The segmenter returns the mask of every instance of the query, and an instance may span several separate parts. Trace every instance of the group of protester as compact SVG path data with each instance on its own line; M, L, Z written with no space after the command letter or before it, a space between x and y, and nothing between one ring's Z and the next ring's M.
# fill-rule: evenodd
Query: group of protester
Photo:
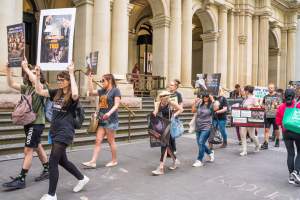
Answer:
M74 164L68 160L66 149L73 141L75 133L74 112L79 103L79 95L74 73L74 64L68 65L68 71L60 72L57 76L58 89L49 89L39 67L29 68L27 61L22 61L22 67L25 72L24 83L20 84L12 80L11 71L7 66L7 82L10 87L19 91L24 95L30 95L32 99L32 110L37 114L34 121L24 126L25 135L24 160L20 174L10 182L4 183L3 187L10 189L18 189L25 188L25 180L32 163L33 151L36 151L43 167L41 175L34 180L41 181L49 178L49 191L40 200L57 200L56 191L59 174L58 165L60 165L70 173L77 178L78 182L73 191L80 192L89 181L88 177L82 174ZM283 137L288 154L289 183L300 185L300 159L299 155L300 149L300 135L283 127L282 120L286 109L296 106L295 93L293 89L276 92L274 84L269 84L269 92L261 103L253 96L254 87L249 85L242 89L238 84L230 94L230 98L244 98L240 106L245 108L262 107L266 108L264 143L260 145L255 128L245 127L237 127L236 130L242 146L241 156L247 156L247 135L251 138L255 145L254 151L258 152L262 149L268 149L270 130L272 124L275 132L275 146L278 147L280 135L279 126L283 131ZM207 142L213 126L218 128L223 138L221 148L226 148L228 144L226 125L227 121L228 103L223 91L220 89L219 97L214 97L207 92L199 93L193 102L192 109L194 116L194 129L199 150L196 160L192 166L197 167L203 166L205 161L211 162L215 161L215 153L213 149L213 144ZM95 89L93 85L93 76L89 74L89 95L99 97L99 102L96 113L99 120L96 136L95 146L91 160L82 163L83 167L96 168L96 164L101 148L101 143L106 136L111 149L112 159L105 167L113 167L118 165L115 138L115 133L119 126L118 109L121 98L121 93L112 74L104 74L101 81L102 89ZM179 118L183 110L183 97L177 90L180 84L180 80L172 80L168 86L168 90L160 93L154 105L154 111L150 114L154 117L158 115L166 119ZM176 140L167 133L162 140L161 147L160 163L156 170L152 171L152 175L163 175L167 157L171 157L174 164L168 168L174 171L180 164L177 155ZM41 143L41 137L45 127L45 103L47 98L53 102L53 113L49 132L52 142L52 146L49 161L46 153ZM297 148L297 156L295 162L295 154L294 143ZM299 103L296 108L300 108ZM207 159L204 158L207 153Z

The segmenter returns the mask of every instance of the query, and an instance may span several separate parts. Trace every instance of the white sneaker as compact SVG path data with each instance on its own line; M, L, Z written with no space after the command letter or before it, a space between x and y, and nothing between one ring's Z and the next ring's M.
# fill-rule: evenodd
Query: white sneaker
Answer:
M197 160L196 160L194 164L191 166L195 167L199 167L203 166L203 163L201 161Z
M84 179L83 180L79 180L77 185L74 187L73 192L77 193L77 192L81 191L84 187L89 181L90 179L86 176L84 174Z
M261 148L261 147L260 143L257 147L256 145L254 152L259 152Z
M210 160L209 158L208 162L214 162L215 158L214 156L214 152L213 149L211 154L209 154Z
M155 176L163 175L164 173L164 169L159 167L155 170L151 172L153 173L152 174Z
M177 159L176 159L172 166L169 167L170 170L175 170L178 166L179 164L180 166L180 161Z
M240 156L247 156L247 152L244 152L244 151L240 153Z
M40 200L57 200L57 197L55 193L55 196L52 196L48 194L45 194L45 196L44 194Z
M108 163L104 166L107 167L113 167L118 165L118 162L112 162L112 161Z
M88 168L96 168L96 163L86 162L85 162L81 164Z

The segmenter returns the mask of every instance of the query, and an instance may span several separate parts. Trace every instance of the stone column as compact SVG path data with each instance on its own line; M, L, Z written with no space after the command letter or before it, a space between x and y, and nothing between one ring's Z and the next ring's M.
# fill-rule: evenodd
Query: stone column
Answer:
M245 14L245 34L247 38L247 41L245 47L245 57L244 64L245 66L244 75L246 83L247 84L251 84L252 82L252 58L253 60L252 53L253 44L252 21L252 12L247 11Z
M85 70L86 64L86 56L90 53L92 49L93 27L93 2L89 0L73 0L74 3L76 8L76 16L74 40L74 59L74 63L76 68L84 68ZM81 83L77 82L80 87L80 93L85 96L87 89L87 81L86 77L81 75L80 82Z
M203 41L203 73L216 73L217 71L217 42L219 35L219 33L217 32L214 32L210 33L206 33L201 35L201 37Z
M137 41L138 37L136 33L130 32L129 35L129 47L128 51L129 56L128 65L128 73L131 73L133 68L136 63L138 63L137 56Z
M291 27L293 28L288 29L287 34L287 50L288 48L287 55L287 69L286 67L287 74L286 78L287 83L292 80L292 81L295 80L295 51L296 43L295 45L296 39L296 27Z
M228 88L232 89L236 83L235 84L234 75L234 59L235 55L234 42L234 32L235 28L233 11L230 11L228 14L228 50L227 69L227 88Z
M110 52L111 22L110 1L111 0L94 0L93 21L93 42L92 47L93 51L99 51L99 56L97 68L97 77L99 77L104 74L109 73L110 73Z
M111 51L111 73L114 74L117 79L122 79L122 80L126 79L126 75L128 68L128 39L129 19L128 12L129 0L114 0L113 4L112 17L112 28Z
M181 60L181 81L183 86L186 87L191 87L191 82L192 76L191 78L192 70L192 14L192 0L183 0L182 3L182 34L181 39L182 43Z
M23 19L23 1L19 0L2 0L1 3L2 8L0 11L0 46L1 44L0 53L0 74L2 75L6 75L6 69L5 65L6 65L8 59L7 38L7 29L6 27L13 24L22 23ZM12 92L15 90L11 90L7 85L5 76L0 76L0 93L7 92ZM16 68L18 69L13 69L13 73L17 76L21 76L21 68ZM0 98L6 98L4 97L0 96L2 97ZM20 80L21 82L21 77Z
M282 88L286 88L287 84L287 51L288 46L287 33L287 28L282 28L281 31L281 48L280 55L281 53L280 59L279 82L279 87Z
M234 45L234 59L233 74L233 78L234 84L239 83L238 75L239 69L239 60L240 54L239 49L240 51L239 38L239 20L239 12L234 12Z
M218 61L217 68L218 68L217 72L221 73L221 83L222 87L228 88L227 87L226 81L227 77L227 48L228 50L227 41L227 8L222 6L222 7L219 8L219 17L218 21L219 25L219 31L218 50Z
M273 49L269 49L269 72L268 79L270 83L274 83L277 87L278 79L278 72L280 60L280 53L279 48L271 48Z
M258 50L259 42L259 16L255 15L254 17L253 15L253 40L252 45L253 43L252 52L252 84L254 85L258 85L258 64L259 48Z
M269 15L262 15L264 16L260 16L259 35L259 60L258 79L258 85L261 86L267 86L268 84L268 80L269 54Z
M168 78L168 41L170 22L170 18L166 16L155 16L151 21L151 22L153 29L153 75L157 75Z
M170 81L176 78L180 80L181 70L181 18L181 0L172 0L170 4L171 10L171 19L169 35L169 49L168 70L168 77L169 81Z
M245 64L246 60L246 50L247 36L245 32L245 12L243 9L240 13L239 11L239 37L238 35L239 49L238 63L237 74L237 78L238 82L242 85L246 85L246 68Z

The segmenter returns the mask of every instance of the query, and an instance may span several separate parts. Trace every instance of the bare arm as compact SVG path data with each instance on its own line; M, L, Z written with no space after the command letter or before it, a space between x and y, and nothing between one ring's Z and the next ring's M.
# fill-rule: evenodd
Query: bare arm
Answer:
M93 79L92 75L89 75L88 78L88 85L89 95L92 96L97 96L98 95L98 91L94 89L93 84Z
M115 97L114 100L114 105L108 113L107 113L109 116L116 111L119 107L121 98L119 97Z
M16 90L21 91L21 84L18 83L13 80L11 76L11 68L8 67L8 63L6 67L7 73L7 83L9 86L10 87Z
M35 87L36 93L41 96L48 97L50 96L49 93L48 89L44 89L43 86L40 81L40 67L38 66L35 67L36 72Z
M159 110L159 106L160 102L155 102L154 105L154 109L153 114L156 116L158 114Z
M172 115L175 117L179 115L179 114L183 112L183 110L182 106L179 105L175 102L170 101L170 103L169 101L170 105L177 111Z
M28 76L30 81L33 83L37 82L36 81L36 75L34 75L32 71L28 68L28 63L26 57L24 61L22 61L22 67L25 72Z
M79 97L78 88L77 84L75 80L74 69L74 65L73 63L69 65L68 68L69 73L70 77L71 89L72 95L72 99L75 101L77 101Z

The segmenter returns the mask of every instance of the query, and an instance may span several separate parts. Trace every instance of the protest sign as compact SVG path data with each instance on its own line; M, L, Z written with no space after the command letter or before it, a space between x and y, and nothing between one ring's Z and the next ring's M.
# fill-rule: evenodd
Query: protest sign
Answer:
M221 75L220 73L216 73L212 74L197 74L197 78L198 78L195 84L195 87L198 88L199 94L204 93L202 92L206 91L210 94L216 96L218 96L219 90L220 85Z
M87 67L87 74L91 74L90 73L94 75L97 74L97 68L98 60L98 56L99 52L97 51L93 52L92 51L89 55L89 56L86 57Z
M252 127L263 128L264 126L264 122L265 110L262 108L249 108L251 109L245 108L238 108L232 107L231 115L232 117L232 124L233 126L248 127Z
M262 100L264 97L265 96L269 93L268 90L268 88L266 87L255 86L253 93L253 94L257 99Z
M23 23L19 23L21 24L18 24L7 26L7 31L8 51L8 66L11 67L21 67L21 64L24 58L25 52L25 26Z

